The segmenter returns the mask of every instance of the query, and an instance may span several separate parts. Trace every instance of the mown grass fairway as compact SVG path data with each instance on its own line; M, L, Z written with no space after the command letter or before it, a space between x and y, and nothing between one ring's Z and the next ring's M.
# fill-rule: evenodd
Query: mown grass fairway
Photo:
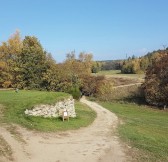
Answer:
M59 118L47 118L37 117L25 116L24 112L26 108L30 108L35 105L42 104L40 103L46 104L50 104L54 103L59 100L60 100L70 96L69 95L65 93L48 92L36 91L19 91L19 94L14 91L0 91L1 116L0 120L1 124L2 122L9 123L14 123L19 124L28 128L43 131L56 131L63 130L76 129L82 127L87 126L93 121L96 116L96 113L92 111L89 107L78 102L77 101L75 106L76 108L77 118L72 119L71 117L69 122L66 121L64 122Z
M150 109L143 106L141 106L130 104L108 103L101 103L102 105L111 111L118 115L118 116L124 123L119 126L118 130L121 137L125 140L132 146L139 149L139 154L135 155L135 158L139 161L146 161L155 162L153 161L160 162L164 162L168 161L168 112L157 110Z

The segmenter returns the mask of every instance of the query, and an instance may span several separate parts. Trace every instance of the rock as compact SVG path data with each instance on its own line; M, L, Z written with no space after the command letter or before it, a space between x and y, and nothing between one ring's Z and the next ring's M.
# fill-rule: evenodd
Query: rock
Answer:
M25 112L26 115L35 116L52 117L57 117L62 116L62 112L65 110L67 110L70 117L76 117L75 109L74 104L74 99L72 98L68 98L70 99L65 99L64 101L60 101L56 103L54 104L56 105L38 105L36 106L31 110L26 109Z

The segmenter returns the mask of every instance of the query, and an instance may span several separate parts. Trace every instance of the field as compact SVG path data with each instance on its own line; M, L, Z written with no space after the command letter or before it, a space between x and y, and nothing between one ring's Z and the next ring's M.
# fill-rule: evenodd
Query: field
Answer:
M97 74L102 75L104 75L114 77L123 77L135 79L140 78L138 79L143 79L144 78L144 74L121 74L121 70L107 70L105 71L101 71Z
M91 123L92 123L96 116L95 112L85 105L78 102L75 104L77 116L76 118L71 118L69 122L64 122L59 118L47 118L37 117L25 116L24 112L26 108L30 108L34 105L41 104L39 103L50 104L54 103L57 101L64 98L68 97L70 95L63 93L50 92L30 91L19 91L19 93L15 93L15 92L11 90L12 91L0 91L0 105L1 103L0 112L1 117L0 119L0 123L7 123L9 124L14 123L19 124L30 129L33 129L41 131L59 131L73 129L78 129L78 128L87 126Z
M104 75L106 78L107 79L112 82L113 82L114 86L118 86L131 84L138 83L143 83L144 81L144 74L121 74L121 70L107 70L105 71L101 71L96 75Z
M164 111L157 110L148 108L144 106L139 106L135 104L123 103L125 104L115 103L111 103L106 102L100 104L116 114L122 122L122 123L124 123L119 125L118 132L122 139L127 142L127 143L133 147L134 152L138 152L137 153L133 155L135 160L137 161L158 162L164 162L168 161L168 137L167 139L168 133L168 113ZM137 151L134 150L139 150Z

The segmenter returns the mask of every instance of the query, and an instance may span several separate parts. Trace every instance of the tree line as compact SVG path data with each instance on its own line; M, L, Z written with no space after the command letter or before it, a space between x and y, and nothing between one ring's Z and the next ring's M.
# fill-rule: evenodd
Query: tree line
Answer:
M76 58L75 51L68 53L64 62L59 64L53 59L51 54L44 50L39 40L34 36L26 36L22 40L20 34L17 30L6 42L2 42L0 46L0 87L7 88L11 87L21 89L33 89L53 91L59 91L72 93L78 96L82 93L86 95L94 95L102 92L101 86L107 85L104 77L100 76L95 76L91 75L92 72L96 72L100 67L99 63L93 61L93 54L81 52Z
M142 86L143 91L144 89L144 94L146 102L152 105L158 106L159 107L161 106L162 108L167 106L168 104L168 56L168 48L163 49L165 50L159 50L148 53L144 56L139 58L136 58L134 55L132 58L128 58L128 60L124 61L123 64L121 71L122 73L126 73L126 74L130 73L132 74L145 73L145 80L143 85Z
M134 74L145 73L147 68L152 65L152 63L159 59L166 53L168 52L168 47L167 49L154 51L152 52L147 53L146 55L138 58L133 55L134 56L130 57L126 60L124 60L121 70L121 73L128 74Z
M7 41L1 43L0 48L0 88L10 88L27 89L34 89L52 91L58 91L71 93L75 98L79 98L81 94L89 96L93 96L97 97L113 95L113 84L107 80L106 80L104 76L98 76L91 74L98 72L106 64L99 62L93 61L93 57L92 54L82 52L76 57L75 51L68 53L64 62L59 64L53 59L51 54L44 50L39 40L34 36L26 36L22 40L20 34L17 30ZM107 67L118 67L122 68L122 72L127 73L137 73L146 72L145 81L143 85L144 93L146 101L150 104L160 106L164 106L168 105L168 48L164 50L160 50L149 53L143 57L137 58L135 57L129 58L123 62L123 64L119 61L107 64L106 63Z

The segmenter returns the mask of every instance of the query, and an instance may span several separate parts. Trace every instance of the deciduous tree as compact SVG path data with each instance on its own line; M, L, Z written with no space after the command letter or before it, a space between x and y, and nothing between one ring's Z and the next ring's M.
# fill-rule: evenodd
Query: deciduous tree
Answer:
M146 100L149 104L160 106L168 105L168 68L168 53L166 53L159 58L157 60L153 61L152 65L148 67L146 74L145 82L144 84L144 88Z

